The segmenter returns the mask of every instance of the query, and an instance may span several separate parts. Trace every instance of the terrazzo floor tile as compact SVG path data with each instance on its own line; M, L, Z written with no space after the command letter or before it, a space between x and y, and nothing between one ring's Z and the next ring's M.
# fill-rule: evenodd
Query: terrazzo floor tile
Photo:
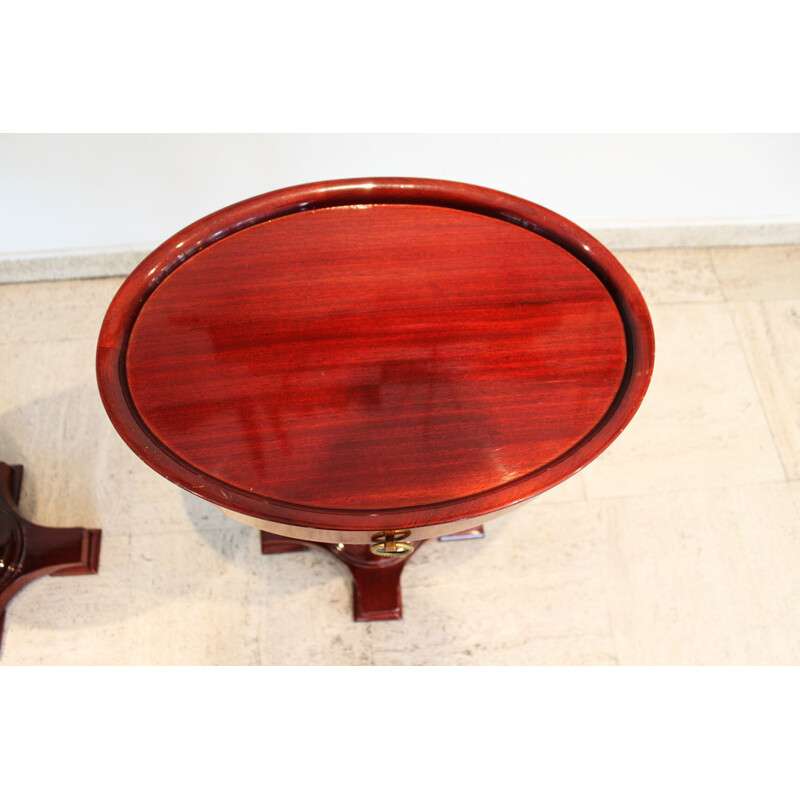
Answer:
M614 254L634 279L648 304L659 303L724 301L724 296L712 263L710 248L664 248L666 249L621 251Z
M131 635L130 662L140 664L255 664L254 630L247 611L257 580L241 550L249 543L254 544L254 537L235 537L229 541L218 540L214 548L202 537L188 532L165 536L158 533L142 534L131 537L128 581L132 589L133 598L125 624Z
M19 508L31 519L44 525L97 527L103 509L111 508L120 511L112 517L120 523L107 527L105 535L155 528L168 531L185 528L191 524L183 504L174 501L181 496L181 492L148 467L122 442L105 414L95 383L94 366L95 338L23 342L0 345L0 384L5 388L0 395L0 458L8 463L22 464L25 469Z
M608 590L611 619L621 664L799 664L800 656L800 520L789 489L784 483L691 492L667 493L605 501L608 544Z
M595 594L580 582L561 586L535 589L511 583L504 586L485 583L478 586L431 586L424 599L420 598L421 590L407 592L407 602L414 604L396 630L380 629L373 645L372 663L379 666L556 665L573 664L613 665L617 663L614 640L605 624L596 630L596 612L592 610ZM585 610L587 616L574 619L586 629L578 633L573 629L553 635L545 633L538 623L541 618L555 620L559 615L559 600L568 591ZM532 595L531 603L522 612L508 608L510 596ZM504 613L498 614L496 608L504 608Z
M0 286L0 459L25 465L21 508L31 519L44 524L103 528L99 575L38 579L19 593L8 607L0 664L57 664L477 665L482 664L796 664L800 659L800 481L797 476L799 375L793 356L798 348L797 301L792 300L796 248L738 248L734 251L673 249L619 255L643 287L654 317L657 353L653 383L638 415L606 453L570 480L487 525L485 539L423 545L403 573L404 620L354 624L350 579L345 567L318 550L262 557L256 531L235 523L210 504L181 490L145 466L121 441L105 415L94 381L94 354L100 322L121 278ZM741 292L742 302L723 302L721 288L729 298ZM762 269L766 263L779 263L768 279Z
M96 527L102 511L97 503L96 488L100 485L94 467L106 426L101 423L102 407L91 379L91 362L94 345L91 339L48 341L0 344L0 458L8 463L23 465L24 470L20 508L30 518L44 525Z
M750 248L714 248L711 252L712 262L726 299L731 300L781 300L789 298L800 298L800 245L779 246Z
M567 658L583 663L616 663L615 648L609 624L604 582L603 523L597 518L599 511L582 502L545 506L527 505L487 525L485 539L454 542L432 542L423 546L406 569L403 586L407 618L398 626L374 626L373 638L375 664L556 664ZM413 632L414 648L404 647L410 628ZM501 649L492 643L503 642Z
M96 340L106 309L124 279L115 277L95 280L74 280L38 283L24 283L0 285L0 343L52 341L83 338Z
M582 471L588 499L660 491L766 482L785 479L782 465L729 311L723 304L702 303L656 305L651 308L656 338L655 366L650 388L636 417L606 452Z
M789 479L800 479L800 298L791 300L732 304L732 310L742 345L779 452Z
M448 542L432 542L423 546L406 569L403 585L410 587L439 585L444 580L468 583L473 580L500 584L510 581L548 586L561 580L581 580L596 577L602 568L602 521L599 517L599 510L583 502L542 506L527 504L487 524L485 539Z

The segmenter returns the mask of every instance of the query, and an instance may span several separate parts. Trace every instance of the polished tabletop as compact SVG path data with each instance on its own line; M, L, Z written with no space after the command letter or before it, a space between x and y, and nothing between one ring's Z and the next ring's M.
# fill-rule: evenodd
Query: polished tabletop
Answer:
M264 195L213 214L176 235L145 260L123 286L108 311L98 347L98 380L109 416L131 447L156 470L185 488L240 513L289 524L358 530L405 528L477 517L526 500L569 476L603 450L628 422L642 399L652 369L654 336L645 304L629 276L605 248L570 222L527 201L480 187L417 179L373 179L310 184Z

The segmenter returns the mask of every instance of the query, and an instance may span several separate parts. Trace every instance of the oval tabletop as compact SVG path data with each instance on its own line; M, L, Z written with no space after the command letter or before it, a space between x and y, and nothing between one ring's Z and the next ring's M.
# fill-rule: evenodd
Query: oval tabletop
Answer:
M481 517L532 497L576 472L611 443L635 412L646 390L653 363L653 334L646 306L634 283L613 256L583 230L555 214L519 198L469 185L417 179L370 179L311 184L262 195L213 214L179 233L149 256L127 280L108 309L98 348L98 385L111 420L134 451L157 471L190 491L238 513L289 525L338 530L384 530L428 526Z

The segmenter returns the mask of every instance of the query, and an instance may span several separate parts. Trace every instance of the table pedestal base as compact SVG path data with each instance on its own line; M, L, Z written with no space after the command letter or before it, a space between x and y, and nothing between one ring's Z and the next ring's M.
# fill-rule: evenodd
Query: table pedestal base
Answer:
M72 528L53 528L41 526L24 519L17 508L22 483L23 467L0 462L0 641L1 645L6 606L15 594L35 579L49 575L60 576L96 574L98 570L101 534L99 529Z
M353 545L333 544L294 539L261 530L261 552L266 555L303 551L312 546L328 552L348 567L353 579L353 611L355 621L373 621L402 619L402 606L400 580L403 569L413 553L400 557L375 556L367 545ZM460 538L479 538L484 534L481 526L462 533L440 537L440 541ZM428 540L414 541L415 551Z

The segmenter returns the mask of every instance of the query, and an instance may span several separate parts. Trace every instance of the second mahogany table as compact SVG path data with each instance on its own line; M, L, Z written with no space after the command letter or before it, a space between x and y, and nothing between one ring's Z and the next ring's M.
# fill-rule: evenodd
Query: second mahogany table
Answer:
M414 547L426 539L467 531L566 479L603 451L629 422L644 396L653 366L653 329L641 293L616 259L590 235L559 215L517 197L471 185L424 179L377 178L321 182L272 192L223 209L182 230L148 256L123 285L109 308L100 334L97 361L99 387L108 415L125 441L152 468L185 489L215 503L233 517L261 529L263 553L323 546L347 565L354 576L356 619L383 619L401 616L399 575Z

